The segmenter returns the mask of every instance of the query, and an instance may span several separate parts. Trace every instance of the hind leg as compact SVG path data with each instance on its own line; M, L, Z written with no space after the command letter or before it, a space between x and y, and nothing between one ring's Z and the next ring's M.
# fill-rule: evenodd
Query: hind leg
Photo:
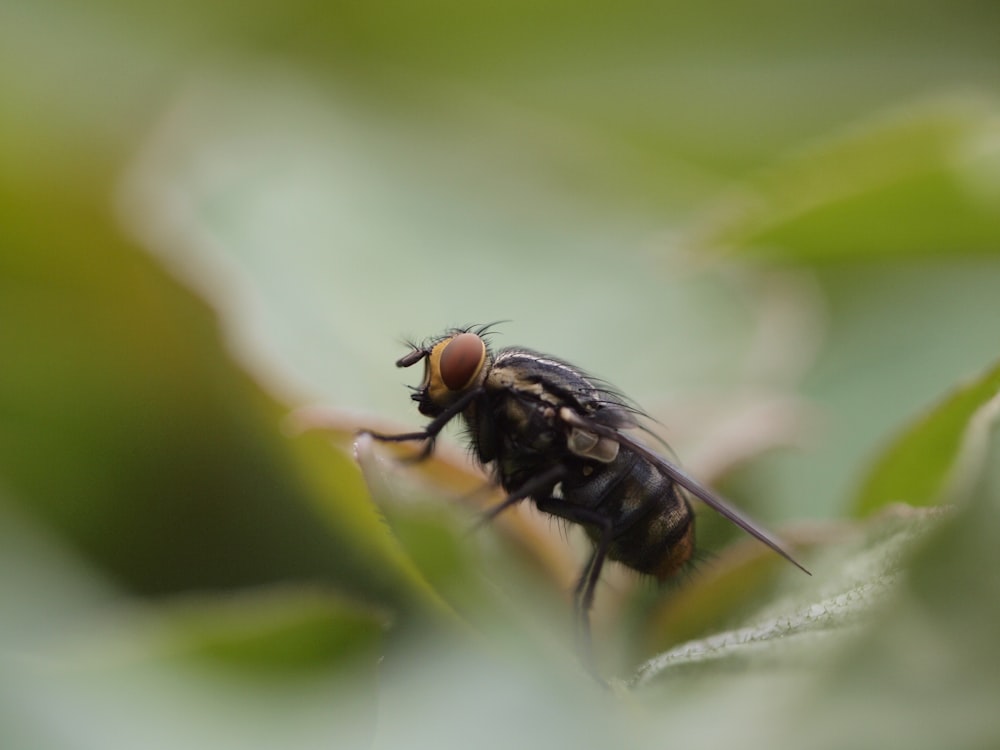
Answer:
M611 520L599 512L556 497L548 497L535 502L537 506L542 511L574 523L598 529L599 535L592 554L582 572L574 590L574 607L577 642L589 665L593 669L593 654L591 638L590 613L593 603L597 584L613 539L613 525Z

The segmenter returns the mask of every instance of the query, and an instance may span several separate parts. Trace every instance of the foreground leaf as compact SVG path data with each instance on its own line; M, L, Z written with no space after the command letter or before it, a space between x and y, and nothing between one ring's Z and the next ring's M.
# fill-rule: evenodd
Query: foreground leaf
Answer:
M815 663L829 648L832 636L840 636L838 642L861 626L874 620L885 601L892 599L906 552L936 526L938 514L899 508L896 512L878 520L863 531L853 543L842 543L809 561L816 574L813 579L803 581L785 577L785 593L737 627L680 645L649 660L639 668L631 682L635 686L642 686L677 669L710 663L741 664L758 668L763 665Z

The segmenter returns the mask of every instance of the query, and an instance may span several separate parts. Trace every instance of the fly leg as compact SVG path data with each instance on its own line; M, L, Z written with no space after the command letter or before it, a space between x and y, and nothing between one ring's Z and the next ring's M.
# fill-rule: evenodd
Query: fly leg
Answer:
M491 521L502 512L508 508L529 497L545 497L550 495L555 485L565 477L567 471L562 465L557 465L526 482L517 490L508 495L504 500L484 513L480 519L479 526Z
M590 619L589 614L593 604L596 588L611 542L611 523L605 518L601 536L574 590L574 603L578 632L577 637L582 646L589 651L591 647Z
M481 388L473 388L463 394L430 422L420 431L391 435L362 429L359 434L366 434L381 442L395 442L426 441L420 453L410 460L417 462L427 459L433 451L437 436L450 421L459 415L477 398L481 396L483 392Z
M590 611L593 604L596 587L614 535L613 521L597 510L573 503L561 498L550 496L536 501L537 508L542 511L574 523L598 530L599 536L591 556L583 570L574 590L574 604L577 644L589 668L596 673L593 656L590 623Z

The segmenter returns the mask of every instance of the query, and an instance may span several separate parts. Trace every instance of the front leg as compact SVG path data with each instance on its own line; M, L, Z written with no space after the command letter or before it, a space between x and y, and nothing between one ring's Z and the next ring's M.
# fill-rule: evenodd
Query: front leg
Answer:
M390 435L369 430L361 430L358 434L366 434L377 440L384 442L404 442L422 440L426 441L425 446L418 455L410 460L421 461L429 457L433 451L436 438L443 428L453 419L464 411L472 401L482 395L482 389L476 388L463 394L426 425L422 431Z

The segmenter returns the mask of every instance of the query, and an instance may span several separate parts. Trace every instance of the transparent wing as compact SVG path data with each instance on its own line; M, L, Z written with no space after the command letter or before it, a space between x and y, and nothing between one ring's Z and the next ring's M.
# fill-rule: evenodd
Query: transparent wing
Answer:
M560 417L568 424L614 440L647 460L663 473L721 515L766 545L807 574L812 574L788 552L783 543L734 506L706 487L693 477L673 463L659 455L640 442L614 428L586 418L567 408L560 410Z

